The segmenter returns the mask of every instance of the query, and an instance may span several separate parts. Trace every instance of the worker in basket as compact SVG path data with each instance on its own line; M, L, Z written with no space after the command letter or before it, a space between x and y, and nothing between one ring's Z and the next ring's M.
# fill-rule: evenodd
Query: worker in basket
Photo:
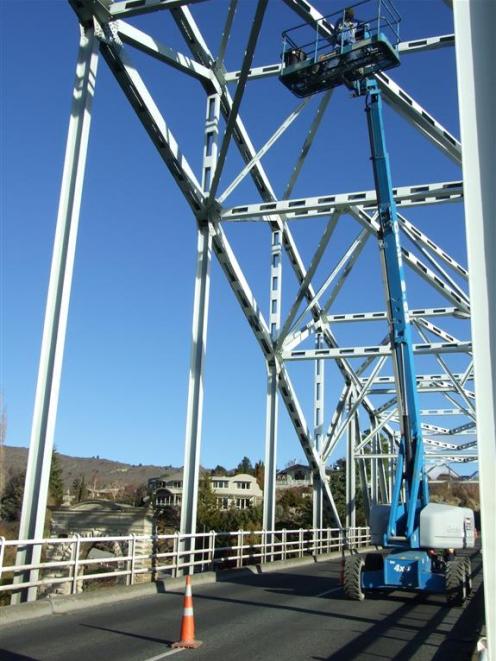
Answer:
M350 7L345 9L341 18L337 22L334 29L336 48L339 50L356 42L356 33L359 22L355 18L354 9Z

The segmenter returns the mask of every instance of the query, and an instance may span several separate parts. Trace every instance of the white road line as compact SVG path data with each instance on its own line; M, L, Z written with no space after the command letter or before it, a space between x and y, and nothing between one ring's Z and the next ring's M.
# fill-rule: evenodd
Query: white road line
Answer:
M320 597L325 596L334 592L336 592L342 590L342 588L343 587L339 586L316 595L314 596L316 597ZM147 660L150 661L152 660Z
M168 651L162 654L146 659L145 661L158 661L158 660L173 654L184 651L187 648L177 648Z

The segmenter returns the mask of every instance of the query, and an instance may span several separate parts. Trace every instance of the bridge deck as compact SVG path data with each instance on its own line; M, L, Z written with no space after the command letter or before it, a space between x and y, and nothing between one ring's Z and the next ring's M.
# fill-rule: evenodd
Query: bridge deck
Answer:
M369 599L361 603L346 601L339 586L339 562L323 562L261 575L243 575L231 580L193 588L197 635L205 643L199 650L183 652L191 658L218 660L329 659L456 659L469 659L478 636L478 627L482 615L481 562L479 554L474 559L474 594L463 608L446 609L443 596L424 597L400 592ZM124 661L144 661L169 652L168 644L177 638L182 608L182 593L170 592L65 615L54 615L20 624L0 628L0 657L3 661L35 659L39 661L117 659Z

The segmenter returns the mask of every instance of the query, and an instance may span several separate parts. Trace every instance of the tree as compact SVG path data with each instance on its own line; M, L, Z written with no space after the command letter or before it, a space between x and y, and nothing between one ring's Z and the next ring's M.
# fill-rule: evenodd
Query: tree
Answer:
M214 475L225 476L229 473L228 472L226 468L220 465L218 465L213 469L211 470L211 474Z
M254 471L254 475L260 488L263 490L264 486L264 478L265 470L264 463L261 459L259 461L255 463Z
M149 503L149 498L147 498L148 494L148 487L147 483L140 484L135 490L134 497L134 505L138 507L146 505L147 500Z
M52 455L49 483L49 495L48 504L51 506L58 506L62 504L64 493L64 489L63 474L58 453L54 448Z
M254 473L254 469L250 459L246 456L245 456L238 465L235 472L240 473L249 474L253 475Z
M217 498L212 488L210 477L205 477L200 481L198 494L197 517L197 531L200 532L218 529L219 517L219 511L217 503Z
M0 510L1 518L8 522L19 521L22 507L22 500L24 491L25 473L24 471L19 471L12 474L6 483L0 503Z
M307 528L311 527L312 523L312 499L308 489L300 487L284 489L278 499L276 510L277 527L290 529Z
M329 475L330 486L339 516L344 526L346 515L346 460L344 458L336 460L335 469ZM362 490L359 484L359 480L357 480L357 488L355 493L356 513L356 522L357 526L361 526L366 525L366 520L364 507Z
M75 496L75 501L78 503L84 500L88 497L88 492L84 475L80 475L82 477L74 479L72 486L73 495Z

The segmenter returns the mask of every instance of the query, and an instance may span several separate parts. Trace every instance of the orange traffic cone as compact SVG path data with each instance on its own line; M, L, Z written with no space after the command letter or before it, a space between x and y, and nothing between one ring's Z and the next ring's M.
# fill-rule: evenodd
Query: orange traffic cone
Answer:
M198 648L203 642L195 640L195 634L194 619L192 595L191 584L191 578L188 574L186 577L186 582L181 629L180 640L172 644L172 648Z

